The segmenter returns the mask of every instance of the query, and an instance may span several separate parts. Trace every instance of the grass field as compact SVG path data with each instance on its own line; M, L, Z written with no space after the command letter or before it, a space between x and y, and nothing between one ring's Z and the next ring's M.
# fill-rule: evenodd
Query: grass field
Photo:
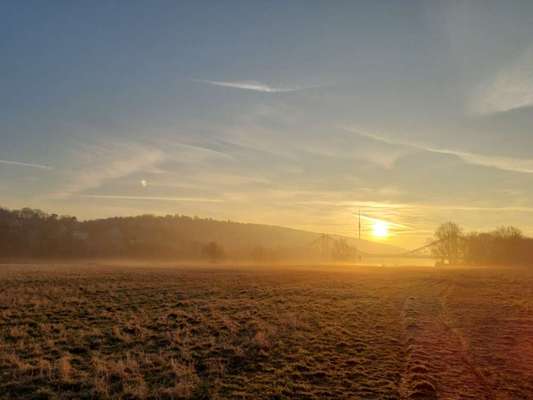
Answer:
M449 268L323 267L158 267L153 266L59 265L0 265L0 398L41 399L53 398L92 399L97 398L158 399L185 398L202 399L435 399L533 399L533 270L502 268L453 269Z

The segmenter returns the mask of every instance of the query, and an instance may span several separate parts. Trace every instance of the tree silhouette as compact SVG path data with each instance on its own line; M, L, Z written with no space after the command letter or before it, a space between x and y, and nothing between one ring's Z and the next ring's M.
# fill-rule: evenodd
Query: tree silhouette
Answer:
M438 241L432 248L433 255L441 260L442 263L457 264L462 259L464 252L464 237L461 228L456 223L450 222L446 222L438 227L434 235L436 241Z
M215 242L209 242L209 243L205 245L202 251L202 252L211 262L215 263L221 260L225 257L225 253L223 248Z

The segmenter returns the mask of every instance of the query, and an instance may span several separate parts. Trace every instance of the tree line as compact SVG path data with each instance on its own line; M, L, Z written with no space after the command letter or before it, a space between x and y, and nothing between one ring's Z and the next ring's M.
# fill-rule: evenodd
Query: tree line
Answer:
M194 218L176 215L163 217L157 217L149 215L127 218L112 218L90 221L79 221L74 217L45 213L39 210L27 208L19 210L10 210L0 207L0 258L46 258L133 257L159 259L207 260L218 261L225 258L226 253L222 245L214 241L201 241L188 238L185 233L188 225L194 223ZM208 224L210 220L201 220Z
M238 223L178 215L156 216L118 217L86 221L79 221L74 217L51 214L28 208L13 211L0 207L0 258L127 258L218 262L223 260L248 261L264 263L295 261L357 262L359 258L357 249L349 245L345 239L270 226ZM520 265L533 264L533 240L514 227L502 227L490 232L476 232L466 233L457 223L447 222L437 228L431 248L434 257L444 264L491 265Z
M518 227L504 226L489 232L475 232L465 233L461 227L453 222L448 222L439 226L435 232L434 239L435 243L432 247L433 255L438 259L440 263L451 264L484 265L533 265L533 239L525 236Z
M0 259L39 258L124 258L219 262L225 260L267 263L298 260L355 261L355 250L342 239L284 228L253 224L247 224L179 215L169 215L163 216L145 215L133 217L117 217L85 221L79 221L74 217L49 214L33 209L10 210L0 207Z

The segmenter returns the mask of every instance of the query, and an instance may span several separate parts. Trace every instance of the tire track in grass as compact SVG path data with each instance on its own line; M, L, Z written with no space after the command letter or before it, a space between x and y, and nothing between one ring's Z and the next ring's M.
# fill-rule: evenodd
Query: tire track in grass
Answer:
M467 342L457 329L452 328L442 297L448 294L450 289L449 284L443 288L440 283L435 285L414 286L410 290L411 295L405 299L402 311L405 336L405 349L406 359L404 372L401 379L399 390L402 399L466 399L487 400L492 399L490 387L483 376L476 368L468 352Z
M441 312L439 319L445 329L449 330L458 340L460 344L460 347L462 360L469 368L472 374L477 378L478 382L483 389L486 399L491 399L495 397L491 385L481 371L477 367L469 351L469 345L467 340L460 330L460 329L454 326L446 305L446 298L450 293L452 286L448 285L441 293L439 296L439 301L441 308Z
M406 361L404 371L400 381L399 392L402 399L414 399L418 398L423 399L437 399L436 391L430 377L428 375L428 369L422 360L420 351L420 347L417 341L417 332L421 327L420 323L421 317L417 296L410 296L404 300L402 311L402 318L404 326L405 336L405 347Z

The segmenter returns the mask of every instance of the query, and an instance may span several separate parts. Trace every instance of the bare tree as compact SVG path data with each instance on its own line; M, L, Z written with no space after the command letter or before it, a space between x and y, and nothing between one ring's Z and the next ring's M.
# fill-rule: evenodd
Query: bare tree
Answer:
M209 243L205 245L202 251L205 256L213 263L215 263L221 260L225 257L225 253L223 247L218 244L215 242L209 242Z
M438 227L434 235L437 242L432 248L433 255L441 260L442 263L457 264L463 257L464 238L462 230L458 225L452 222L446 222Z

